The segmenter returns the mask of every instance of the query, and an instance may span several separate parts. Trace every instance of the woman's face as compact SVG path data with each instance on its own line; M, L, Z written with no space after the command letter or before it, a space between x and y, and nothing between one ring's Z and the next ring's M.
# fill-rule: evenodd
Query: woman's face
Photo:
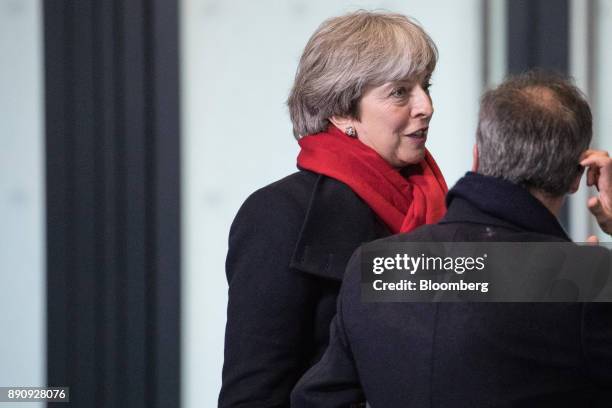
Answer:
M433 113L433 108L431 98L429 94L430 75L424 75L416 80L392 82L368 89L364 94L360 102L360 120L353 122L359 140L373 149L390 164L395 167L399 168L418 163L424 156L428 125Z

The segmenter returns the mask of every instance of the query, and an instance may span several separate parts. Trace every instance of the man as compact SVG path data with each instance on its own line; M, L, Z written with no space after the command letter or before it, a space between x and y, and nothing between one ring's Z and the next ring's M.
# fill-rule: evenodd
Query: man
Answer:
M365 303L361 301L361 248L349 262L338 301L337 314L332 323L330 344L322 359L304 375L292 393L292 407L334 407L363 406L366 399L372 407L514 407L612 406L612 303ZM612 162L607 153L587 150L592 136L591 112L580 92L563 78L537 73L528 73L510 79L484 95L481 105L473 169L452 188L447 197L448 213L440 223L422 227L408 234L394 236L376 242L443 241L491 241L566 242L570 241L557 219L565 196L577 190L584 166L588 167L586 184L598 187L598 195L589 200L588 205L603 230L612 235Z

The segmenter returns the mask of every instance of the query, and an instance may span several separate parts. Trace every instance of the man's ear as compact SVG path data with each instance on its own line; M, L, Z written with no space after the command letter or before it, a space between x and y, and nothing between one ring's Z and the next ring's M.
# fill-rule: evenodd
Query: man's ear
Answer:
M573 194L577 192L579 188L581 179L584 173L584 170L580 172L580 173L574 180L571 185L568 194Z
M354 120L350 118L335 116L329 117L329 121L335 126L343 132L345 132L346 128L351 127L355 128L354 121Z
M477 144L474 144L473 149L473 153L472 172L477 172L479 167L478 148Z

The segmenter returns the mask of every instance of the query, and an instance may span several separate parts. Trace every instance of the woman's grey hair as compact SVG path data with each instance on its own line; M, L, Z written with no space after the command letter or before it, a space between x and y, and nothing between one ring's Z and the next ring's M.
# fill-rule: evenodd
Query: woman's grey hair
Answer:
M477 134L477 143L479 150L478 172L485 175L500 177L529 189L535 189L555 198L570 192L572 184L582 171L579 162L580 155L589 147L592 136L592 115L588 104L580 90L571 83L569 79L557 74L538 71L531 71L508 79L497 88L489 91L482 96Z
M368 87L381 85L388 82L409 79L421 74L433 72L437 61L437 49L432 40L417 22L401 14L378 12L360 11L329 19L322 23L309 40L300 59L293 87L287 101L293 126L293 133L296 138L325 131L332 116L349 117L359 120L359 101Z

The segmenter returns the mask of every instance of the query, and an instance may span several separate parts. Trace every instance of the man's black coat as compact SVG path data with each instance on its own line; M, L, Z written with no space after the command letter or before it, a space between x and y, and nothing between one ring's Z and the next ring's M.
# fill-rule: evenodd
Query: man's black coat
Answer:
M347 185L328 177L307 171L300 171L257 191L248 198L239 211L231 227L226 265L229 292L222 387L219 398L219 407L288 407L290 392L303 373L321 357L328 343L330 323L336 311L336 299L347 262L354 251L362 243L390 235L389 231L373 212Z
M337 314L332 323L330 345L322 359L304 375L292 393L292 407L347 407L367 399L372 408L415 407L612 407L612 303L513 303L362 303L360 294L361 276L359 249L349 262L338 301ZM498 179L469 173L448 193L448 213L439 224L421 227L411 233L386 238L377 242L428 241L528 241L570 241L556 219L542 204L523 188Z

